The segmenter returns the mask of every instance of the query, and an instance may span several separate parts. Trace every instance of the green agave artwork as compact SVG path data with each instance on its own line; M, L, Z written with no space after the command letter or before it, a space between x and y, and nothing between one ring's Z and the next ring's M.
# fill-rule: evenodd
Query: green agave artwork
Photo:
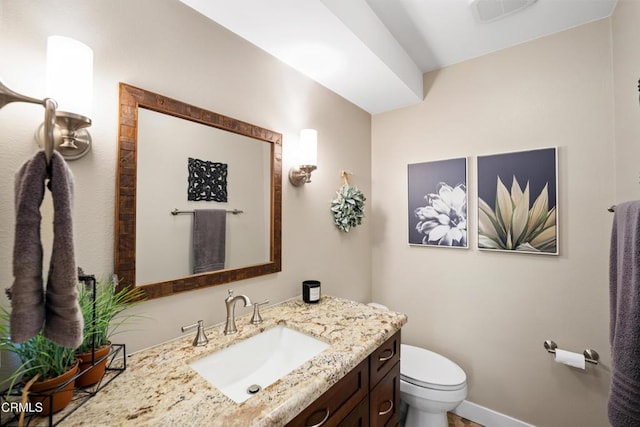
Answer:
M479 237L478 244L480 248L535 252L556 253L557 249L556 226L556 207L549 208L548 183L543 188L534 203L530 206L529 181L523 190L514 175L510 192L498 176L497 181L495 208L490 207L482 198L478 199L478 230Z

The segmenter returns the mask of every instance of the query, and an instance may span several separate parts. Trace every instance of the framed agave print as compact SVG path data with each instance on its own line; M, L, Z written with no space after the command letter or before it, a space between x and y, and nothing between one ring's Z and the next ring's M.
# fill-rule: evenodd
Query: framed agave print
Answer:
M557 170L557 147L484 156L479 156L477 160L478 216L478 249L525 253L558 255Z
M467 158L462 158L455 159L408 164L408 239L410 245L415 245L460 248L468 248L467 223Z

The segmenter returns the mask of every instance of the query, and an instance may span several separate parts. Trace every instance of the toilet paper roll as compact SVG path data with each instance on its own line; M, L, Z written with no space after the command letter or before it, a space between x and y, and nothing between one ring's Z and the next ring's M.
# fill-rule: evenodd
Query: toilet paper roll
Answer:
M584 370L585 368L585 358L583 354L567 351L559 349L555 349L555 362L560 363Z

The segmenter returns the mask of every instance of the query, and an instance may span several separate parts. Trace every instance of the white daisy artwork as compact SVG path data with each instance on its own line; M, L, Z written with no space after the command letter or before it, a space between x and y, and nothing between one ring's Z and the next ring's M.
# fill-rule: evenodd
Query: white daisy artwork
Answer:
M468 248L467 219L467 159L462 157L454 159L408 164L408 239L410 245L414 245L457 248Z

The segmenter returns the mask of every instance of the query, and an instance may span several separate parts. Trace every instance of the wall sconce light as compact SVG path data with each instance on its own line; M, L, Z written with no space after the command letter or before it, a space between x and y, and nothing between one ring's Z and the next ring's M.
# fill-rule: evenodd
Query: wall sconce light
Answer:
M299 152L299 159L300 165L296 167L292 167L289 172L289 178L292 185L299 186L311 182L311 174L317 167L317 130L313 129L303 129L300 131Z
M71 160L79 158L87 154L91 147L92 137L85 128L91 126L91 116L93 80L93 52L89 47L78 41L67 37L57 36L50 36L47 42L47 55L46 92L47 98L55 99L58 105L56 113L54 133L54 146L65 158ZM44 125L41 125L36 135L36 139L42 148Z

